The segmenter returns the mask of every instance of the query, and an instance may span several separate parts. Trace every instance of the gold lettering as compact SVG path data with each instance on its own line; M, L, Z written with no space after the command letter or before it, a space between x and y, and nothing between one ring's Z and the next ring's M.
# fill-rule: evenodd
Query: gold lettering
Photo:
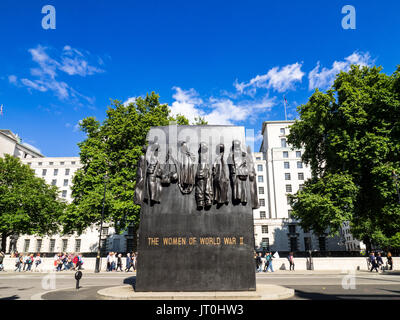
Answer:
M158 246L159 244L159 239L157 236L156 238L148 237L148 244L150 245L154 245Z

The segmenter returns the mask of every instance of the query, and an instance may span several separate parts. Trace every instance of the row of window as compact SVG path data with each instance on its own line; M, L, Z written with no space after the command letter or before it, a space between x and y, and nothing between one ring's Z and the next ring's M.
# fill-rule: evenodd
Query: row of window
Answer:
M303 167L303 163L301 161L297 161L297 167L298 169L302 169ZM284 169L290 169L290 162L284 162Z
M54 239L50 239L48 252L55 252L55 248L56 240ZM37 239L36 242L35 252L41 252L42 250L42 239ZM62 246L61 250L57 250L59 251L66 252L68 247L68 239L62 239ZM25 239L24 244L24 252L28 253L30 248L30 239ZM81 239L75 239L75 252L79 252L81 248Z
M283 151L283 158L289 158L289 152L287 151ZM296 158L301 158L301 151L296 151Z
M71 165L75 165L76 163L76 161L71 161L70 163ZM38 162L38 166L42 166L43 164L43 162ZM65 162L60 162L59 165L65 165ZM54 162L49 162L49 165L54 165ZM26 164L30 165L29 166L33 163L30 162Z
M298 249L298 238L296 237L290 237L289 242L290 251L294 252L299 250ZM324 237L319 237L318 241L319 243L319 250L322 251L326 251L326 238ZM309 237L304 237L304 245L305 251L311 250L312 249L311 244L311 238ZM269 246L269 238L262 238L261 247L265 249L270 250Z
M287 193L291 193L292 191L292 186L291 184L287 184L286 186L285 184L286 191ZM304 184L300 184L299 187L300 192L302 189L303 191L304 185Z
M68 179L64 179L63 186L68 186L69 182L69 181ZM51 183L51 185L56 186L57 184L57 180L55 179L53 179Z
M304 180L304 173L298 173L298 180ZM291 174L289 173L285 173L285 180L291 180Z
M53 171L53 175L56 176L58 175L59 169L54 169ZM46 176L47 172L47 169L42 169L42 176ZM65 174L66 176L70 174L70 169L65 169Z

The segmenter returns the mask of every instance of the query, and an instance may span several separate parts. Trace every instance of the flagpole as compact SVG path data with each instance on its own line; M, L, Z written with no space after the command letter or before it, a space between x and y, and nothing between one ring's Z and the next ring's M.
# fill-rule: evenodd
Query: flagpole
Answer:
M284 95L284 102L285 116L285 121L287 121L287 117L286 104L286 100Z

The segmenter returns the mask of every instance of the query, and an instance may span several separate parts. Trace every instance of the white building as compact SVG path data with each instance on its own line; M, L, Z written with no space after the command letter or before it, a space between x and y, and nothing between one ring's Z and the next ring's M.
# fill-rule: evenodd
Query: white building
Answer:
M4 157L5 153L21 159L43 157L40 151L34 147L26 143L22 143L22 141L20 137L9 130L5 129L0 129L0 157Z
M255 238L256 249L264 249L275 251L306 251L310 250L327 251L340 251L345 250L338 238L324 237L319 237L301 228L296 220L291 218L291 207L288 201L288 194L293 194L303 187L305 180L311 178L311 170L301 160L302 150L292 150L287 141L287 136L294 121L268 121L263 123L262 131L263 139L260 149L260 153L255 153L255 160L257 168L259 188L265 192L259 194L261 208L254 210Z
M2 157L7 154L20 158L22 163L30 166L37 176L44 179L47 184L57 186L60 191L59 197L69 203L72 201L72 189L73 177L75 173L81 166L80 157L45 157L35 148L26 144L22 144L20 138L9 130L0 130L0 156ZM62 252L80 252L85 254L97 252L99 237L99 225L92 225L81 234L65 235L37 236L33 235L20 235L17 242L17 252L39 252L48 254ZM102 251L104 252L108 250L118 252L124 252L127 248L132 250L133 244L133 231L130 227L127 233L121 235L115 234L114 228L106 224L103 224L102 239ZM8 252L10 240L8 237L7 242L7 250Z

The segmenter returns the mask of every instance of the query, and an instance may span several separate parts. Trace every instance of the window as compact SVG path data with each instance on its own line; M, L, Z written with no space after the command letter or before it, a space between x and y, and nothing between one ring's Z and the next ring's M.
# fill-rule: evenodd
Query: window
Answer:
M257 170L259 171L263 171L263 166L261 165L257 165Z
M53 165L53 162L49 162L49 165Z
M38 165L41 166L42 164L42 162L38 162Z
M81 249L81 239L76 239L75 242L75 252L79 253Z
M268 233L268 225L262 225L262 233L264 234Z
M55 250L55 239L50 239L50 243L49 252L54 252Z
M305 251L311 250L311 238L309 237L304 237L304 243Z
M258 182L263 182L263 176L258 176Z
M285 173L285 180L291 180L291 176L290 173Z
M31 163L27 163L28 166L31 166Z
M284 135L285 133L285 128L280 128L280 133Z
M264 194L264 187L259 187L259 194Z
M288 162L284 162L284 169L290 169L290 163Z
M29 252L30 240L31 239L25 239L24 244L24 252Z
M70 169L65 169L65 175L69 175L70 171Z
M304 180L304 173L298 173L298 180Z
M299 190L302 191L304 188L304 184L300 184L299 186Z
M64 179L64 183L63 186L68 186L68 179Z
M298 250L298 244L297 237L291 237L290 240L290 251L294 252Z
M47 169L42 169L42 176L45 176L47 172Z
M36 242L36 252L41 252L42 243L42 239L37 239Z
M261 160L261 157L256 157L256 160Z
M268 251L269 249L269 238L262 238L262 247L267 249Z
M266 212L264 211L260 211L260 219L266 219Z
M302 169L303 167L303 163L300 161L297 162L297 167L298 169Z
M289 230L290 235L291 234L295 234L296 232L296 225L290 225L288 226Z
M296 156L297 158L301 158L301 151L296 151Z
M57 176L58 174L58 169L54 169L54 176Z
M319 237L319 245L320 251L326 251L326 242L325 237Z
M67 197L67 190L63 190L62 193L62 197L65 198Z
M288 184L287 186L286 184L286 192L292 192L292 185Z
M68 241L68 239L63 239L62 242L62 251L65 252L67 251Z
M281 139L281 147L286 148L287 147L286 140L287 139Z
M75 163L77 162L73 161L72 160L71 165L75 165Z
M288 158L288 151L283 151L283 158Z
M260 206L265 206L265 199L259 199L259 202Z
M51 185L56 186L57 182L56 178L55 180L54 178L51 183Z
M109 231L109 228L107 227L103 227L102 230L102 234L103 236L107 236Z
M60 165L64 165L66 163L64 162L60 162Z

